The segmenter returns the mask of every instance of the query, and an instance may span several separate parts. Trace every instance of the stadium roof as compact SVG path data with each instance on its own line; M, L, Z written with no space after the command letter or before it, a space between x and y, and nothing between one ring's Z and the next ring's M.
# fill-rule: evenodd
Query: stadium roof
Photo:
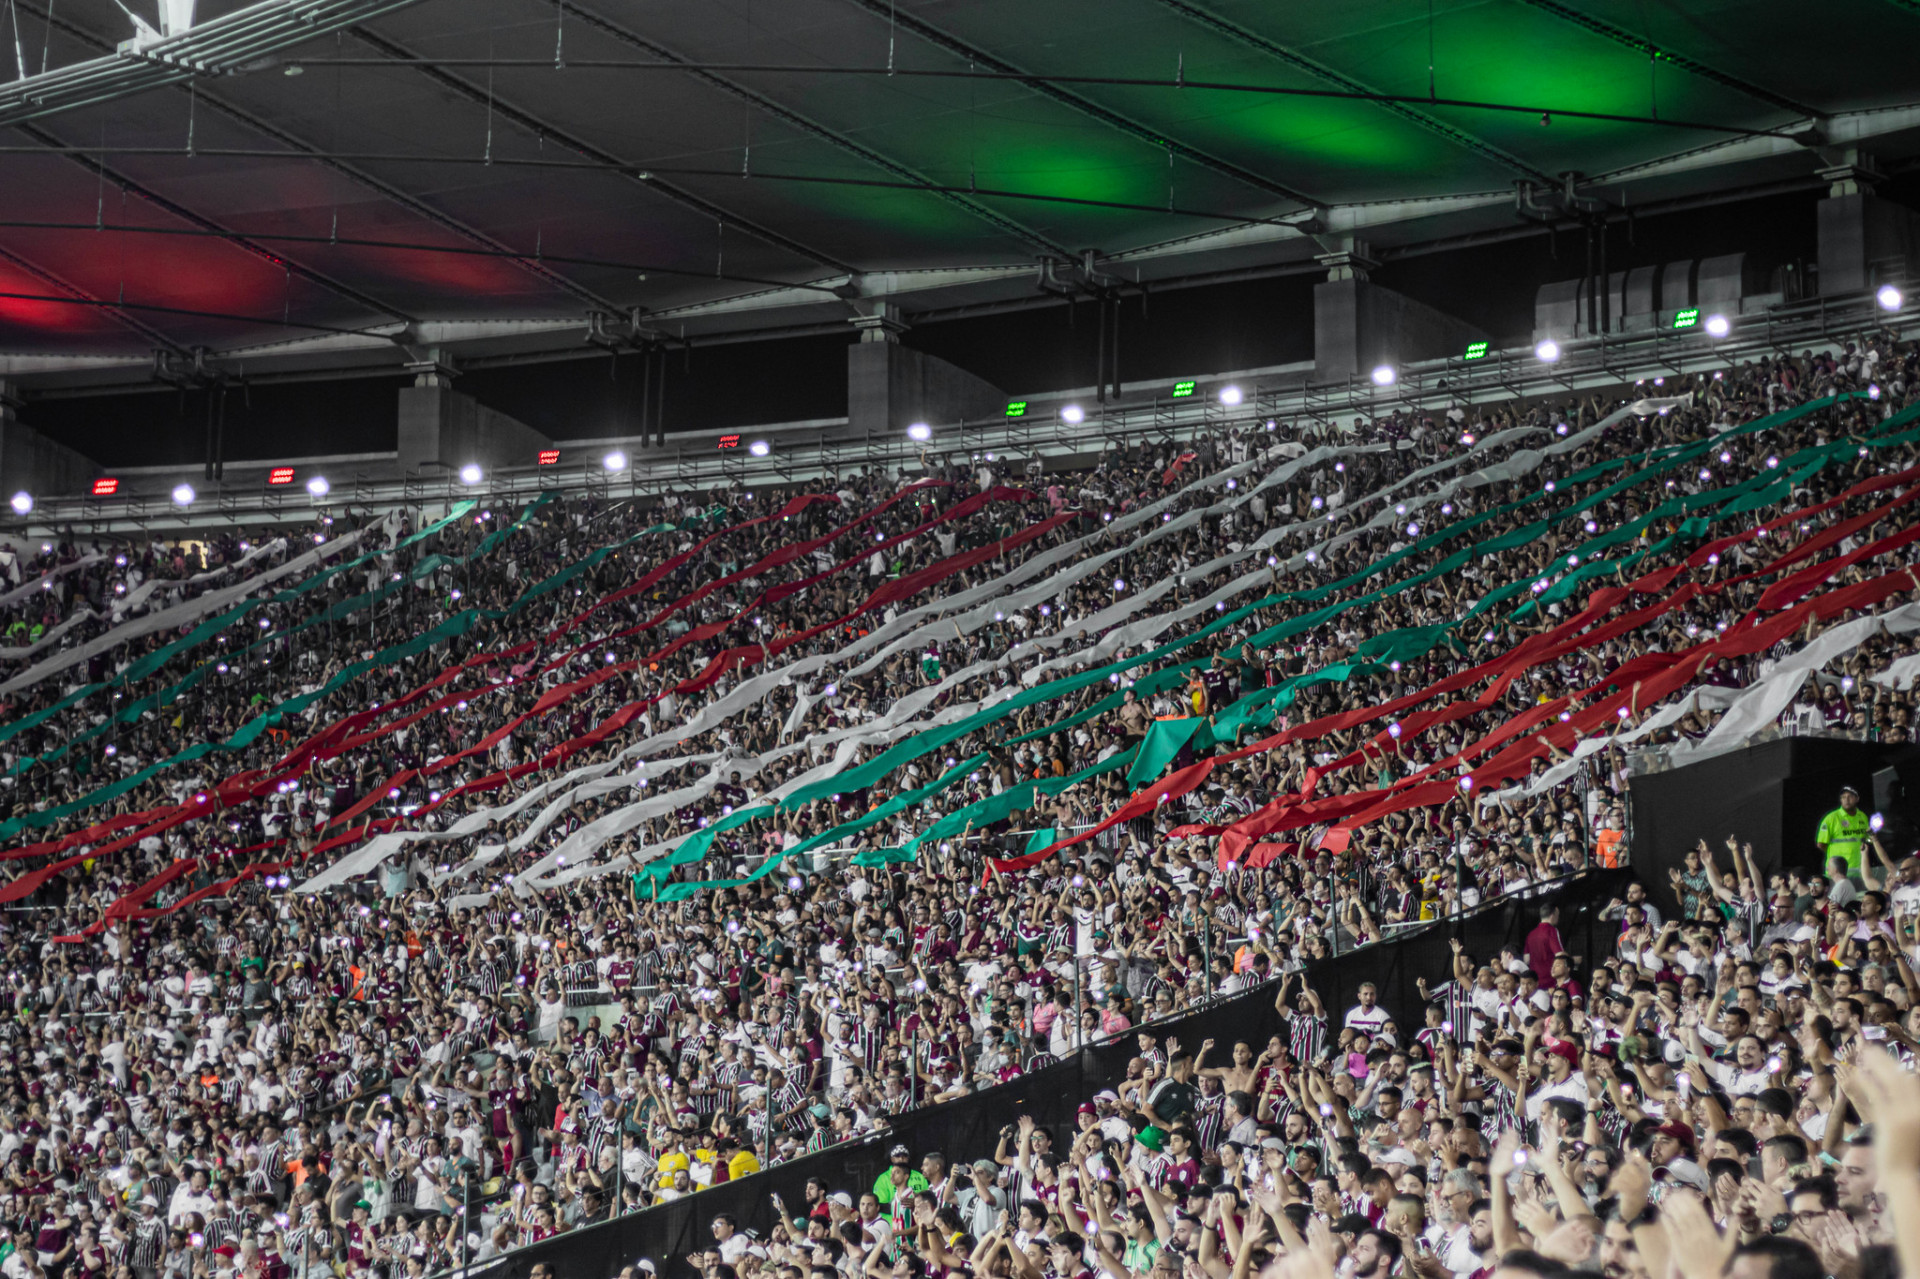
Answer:
M1844 22L1777 1L1362 0L1281 6L1241 0L678 0L199 0L7 0L17 20L0 106L0 375L44 382L122 381L159 351L262 371L484 358L633 341L839 330L890 305L907 318L1063 290L1084 292L1288 268L1363 242L1377 255L1446 238L1506 233L1527 219L1599 216L1806 183L1854 162L1893 168L1920 151L1920 8L1899 0L1848 5Z

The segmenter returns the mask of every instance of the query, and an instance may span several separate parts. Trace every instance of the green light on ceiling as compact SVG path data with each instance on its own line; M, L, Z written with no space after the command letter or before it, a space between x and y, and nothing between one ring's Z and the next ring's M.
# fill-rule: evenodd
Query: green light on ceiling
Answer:
M1176 383L1172 391L1172 398L1185 398L1193 395L1196 388L1196 382L1188 380Z
M1689 308L1677 311L1673 319L1672 328L1676 330L1689 329L1698 325L1700 321L1700 312L1698 308Z
M1028 407L1026 401L1015 401L1008 404L1005 413L1006 418L1020 418L1025 416Z
M1483 341L1470 344L1466 349L1463 358L1469 361L1482 359L1487 356L1489 349L1489 343Z

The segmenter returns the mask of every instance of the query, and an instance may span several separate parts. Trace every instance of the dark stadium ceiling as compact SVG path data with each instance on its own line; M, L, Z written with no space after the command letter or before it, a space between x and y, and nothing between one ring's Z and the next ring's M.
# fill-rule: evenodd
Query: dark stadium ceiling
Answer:
M156 358L252 373L488 359L622 342L832 330L891 305L903 317L1033 297L1285 268L1363 242L1377 252L1522 226L1521 183L1535 217L1596 216L1802 181L1853 162L1896 168L1920 151L1920 4L1851 0L1804 45L1808 10L1776 0L1360 0L1282 4L1219 0L273 0L0 0L0 375L31 383L123 383Z

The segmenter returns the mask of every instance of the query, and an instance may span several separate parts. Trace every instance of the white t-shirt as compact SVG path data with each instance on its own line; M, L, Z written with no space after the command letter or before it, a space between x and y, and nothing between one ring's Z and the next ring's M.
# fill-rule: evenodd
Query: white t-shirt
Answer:
M1346 1013L1343 1023L1344 1027L1360 1029L1369 1035L1377 1034L1391 1018L1385 1009L1376 1003L1371 1007L1356 1005Z
M1545 1085L1537 1092L1530 1094L1526 1101L1526 1109L1529 1120L1539 1120L1547 1101L1556 1098L1567 1098L1575 1101L1584 1108L1589 1096L1585 1078L1576 1071L1559 1083Z
M443 1156L429 1156L421 1160L415 1171L415 1195L414 1206L416 1210L438 1210L442 1193L429 1174L438 1175L446 1162Z
M1758 1069L1750 1071L1741 1068L1736 1064L1708 1060L1705 1064L1709 1073L1732 1096L1756 1096L1773 1084L1764 1064Z
M198 1213L205 1219L212 1217L215 1205L214 1197L206 1191L193 1192L190 1183L182 1183L173 1193L167 1211L167 1219L170 1225L178 1226L182 1224L187 1214Z

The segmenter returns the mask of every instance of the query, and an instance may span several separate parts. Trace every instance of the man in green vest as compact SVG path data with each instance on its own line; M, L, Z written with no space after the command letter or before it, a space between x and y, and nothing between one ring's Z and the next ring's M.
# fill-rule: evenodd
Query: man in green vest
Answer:
M911 1168L911 1154L907 1146L900 1144L891 1148L888 1169L879 1175L871 1192L883 1207L888 1208L895 1232L905 1232L912 1228L912 1194L929 1189L930 1183L921 1172Z
M1823 866L1830 858L1844 859L1850 878L1859 879L1862 871L1864 847L1870 833L1870 818L1859 808L1859 792L1850 786L1840 791L1840 807L1828 813L1820 824L1816 840L1822 851Z

